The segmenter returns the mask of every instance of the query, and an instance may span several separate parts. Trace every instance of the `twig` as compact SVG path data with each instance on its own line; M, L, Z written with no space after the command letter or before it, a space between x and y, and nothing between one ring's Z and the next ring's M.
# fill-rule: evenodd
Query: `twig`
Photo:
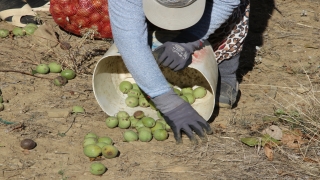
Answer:
M75 54L71 54L73 53L69 50L69 56L72 61L74 68L74 69L77 74L78 70L76 59L74 55Z
M55 154L69 154L71 153L61 152L55 152Z
M280 86L270 85L266 85L252 84L242 84L239 86L255 86L270 87L274 87L286 89L295 89L295 88Z
M75 90L68 89L64 89L63 91L70 92L78 92L76 93L87 95L85 92L83 92ZM92 90L91 89L91 91L92 91Z
M280 10L275 6L274 7L274 8L283 18L284 16Z
M39 65L37 63L25 61L26 60L18 60L18 62L24 63L28 63L34 65Z
M277 39L281 39L286 38L292 36L298 36L302 34L288 34L290 35L285 35L274 38Z
M298 25L311 28L320 29L320 28L307 25L301 23L297 23L297 25Z
M24 122L22 121L23 122L15 123L13 124L8 127L5 131L7 133L12 131L19 130L17 129L22 130L24 128L25 128Z
M186 173L186 172L190 173L194 173L198 174L202 172L194 171L183 171L185 170L177 171L168 170L154 169L148 169L148 171L160 172L167 173Z
M36 76L30 73L22 72L23 71L11 70L0 70L0 72L12 72L19 73L31 76L39 78L52 80L52 78L44 77Z
M76 118L76 114L77 114L76 112L73 116L73 120L71 124L67 130L63 133L58 132L60 133L57 134L63 137L64 137L69 130L70 130L74 123Z

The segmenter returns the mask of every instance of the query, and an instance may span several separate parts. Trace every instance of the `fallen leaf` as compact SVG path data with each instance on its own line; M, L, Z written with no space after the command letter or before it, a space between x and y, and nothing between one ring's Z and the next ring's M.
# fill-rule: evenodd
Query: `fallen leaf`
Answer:
M319 163L319 162L313 159L306 157L303 159L303 161L308 162L315 163Z
M282 135L282 131L278 126L274 125L271 125L273 126L270 126L264 130L263 129L262 134L267 134L271 136L269 137L275 138L273 139L279 140L281 139L283 134Z
M301 136L301 138L303 134L300 129L294 129L294 130L290 132L292 132L296 135Z
M300 131L297 130L293 132L291 131L286 131L283 135L281 141L282 143L290 148L291 148L295 149L300 147L301 145L305 143L304 140L303 140L301 135L302 135Z
M32 41L37 44L41 46L49 47L51 48L56 46L59 42L56 36L55 32L51 26L45 24L41 24L43 25L39 26L32 36ZM46 38L43 38L44 37Z
M280 145L281 143L280 141L272 137L268 134L264 134L261 139L261 145L264 146L266 145L264 144L268 144L272 147L274 147Z
M228 127L224 124L219 123L218 126L219 127L223 129L226 129Z
M245 138L241 138L241 141L245 144L249 146L255 146L259 144L259 139L256 137L247 137Z
M253 131L258 131L261 126L261 124L253 124L255 125L251 125L250 130Z
M273 155L273 149L269 146L271 145L267 144L264 146L264 150L265 154L270 162L271 161L272 161L274 156Z
M302 137L309 140L314 141L312 142L319 141L319 136L315 134L313 135L305 134L304 133Z
M263 116L262 118L263 122L267 123L271 122L270 123L272 122L279 121L279 117L271 116Z
M287 113L282 109L277 109L274 111L274 115L277 116L285 115Z

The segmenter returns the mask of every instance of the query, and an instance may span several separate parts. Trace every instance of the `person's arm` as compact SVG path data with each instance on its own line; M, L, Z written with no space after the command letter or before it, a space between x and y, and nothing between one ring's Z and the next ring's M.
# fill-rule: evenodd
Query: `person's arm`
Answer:
M171 88L159 68L152 54L152 52L148 43L148 33L146 19L143 9L142 0L108 0L109 9L109 13L112 30L114 41L118 49L127 68L140 88L151 97L154 97L168 92Z
M234 9L238 7L240 3L240 0L207 0L204 13L201 19L194 25L189 28L185 29L180 33L176 39L171 42L166 42L161 46L154 50L158 55L156 59L157 63L170 68L175 71L181 70L189 66L192 61L192 55L194 51L201 48L203 41L207 39L212 34L224 23L228 20Z
M201 139L206 140L205 133L212 134L212 130L209 125L193 108L190 104L177 95L169 85L159 68L152 54L151 49L148 44L148 35L146 21L143 9L142 8L142 0L109 0L109 13L113 36L116 45L123 59L126 66L138 85L149 95L159 111L161 112L165 120L170 126L178 143L182 142L181 135L181 131L184 131L193 142L197 142L193 130Z
M207 38L216 31L221 25L227 21L234 10L234 9L238 7L240 3L240 0L207 0L206 3L205 11L201 19L196 24L189 28L184 31L188 33L189 33L202 40L209 39Z

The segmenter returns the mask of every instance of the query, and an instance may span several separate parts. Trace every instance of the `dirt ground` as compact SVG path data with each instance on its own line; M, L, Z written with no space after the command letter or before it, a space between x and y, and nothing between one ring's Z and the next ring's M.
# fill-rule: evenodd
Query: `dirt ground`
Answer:
M69 50L62 50L60 46L50 47L34 43L31 35L20 38L12 38L0 39L0 86L4 100L5 110L0 112L0 179L32 179L36 180L51 179L58 180L135 179L320 179L320 149L318 145L319 117L320 104L318 100L319 94L320 22L320 0L251 0L250 31L242 54L240 67L238 72L241 94L236 106L232 109L216 109L210 121L215 134L208 136L208 142L200 145L192 145L185 135L183 145L176 146L172 133L167 141L135 142L122 142L122 129L108 129L105 124L106 115L99 106L92 91L92 74L96 63L111 45L112 41L84 39L64 32L55 25L50 15L46 13L40 13L40 17L58 33L61 40L68 42L73 47ZM99 160L109 169L100 178L89 173L90 160L82 153L82 140L87 132L93 132L100 136L110 136L121 153L117 158ZM282 138L282 144L272 147L273 159L266 147L257 146L251 147L241 142L242 137L259 137L263 129L274 124L283 130L299 132L289 143ZM77 76L64 87L56 87L49 78L55 78L55 74L31 76L23 73L29 73L40 63L47 63L54 60L62 63L64 68L71 68L77 70ZM58 118L50 117L50 113L70 111L73 105L82 105L87 113ZM20 147L20 141L26 138L32 138L37 144L37 148L24 152ZM18 123L23 121L24 127L15 129L11 126L2 123L6 121ZM2 21L0 27L11 30L15 27ZM298 120L291 122L289 116ZM293 116L290 112L299 113Z

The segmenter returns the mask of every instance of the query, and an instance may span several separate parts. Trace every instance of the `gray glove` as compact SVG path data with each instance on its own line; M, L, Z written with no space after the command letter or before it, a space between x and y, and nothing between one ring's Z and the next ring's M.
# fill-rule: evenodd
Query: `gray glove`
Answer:
M181 135L181 131L184 131L189 138L192 142L197 143L197 141L194 135L193 130L203 141L207 140L205 136L204 131L205 130L207 134L212 134L213 132L209 124L195 111L191 105L182 99L172 90L162 95L156 97L151 99L155 105L160 111L165 120L171 128L174 134L176 140L178 144L182 142Z
M153 54L158 64L169 68L175 71L181 70L185 68L191 64L192 62L192 54L193 54L195 50L200 49L202 46L202 41L199 40L195 41L186 43L172 42L165 42L165 43L154 50Z

